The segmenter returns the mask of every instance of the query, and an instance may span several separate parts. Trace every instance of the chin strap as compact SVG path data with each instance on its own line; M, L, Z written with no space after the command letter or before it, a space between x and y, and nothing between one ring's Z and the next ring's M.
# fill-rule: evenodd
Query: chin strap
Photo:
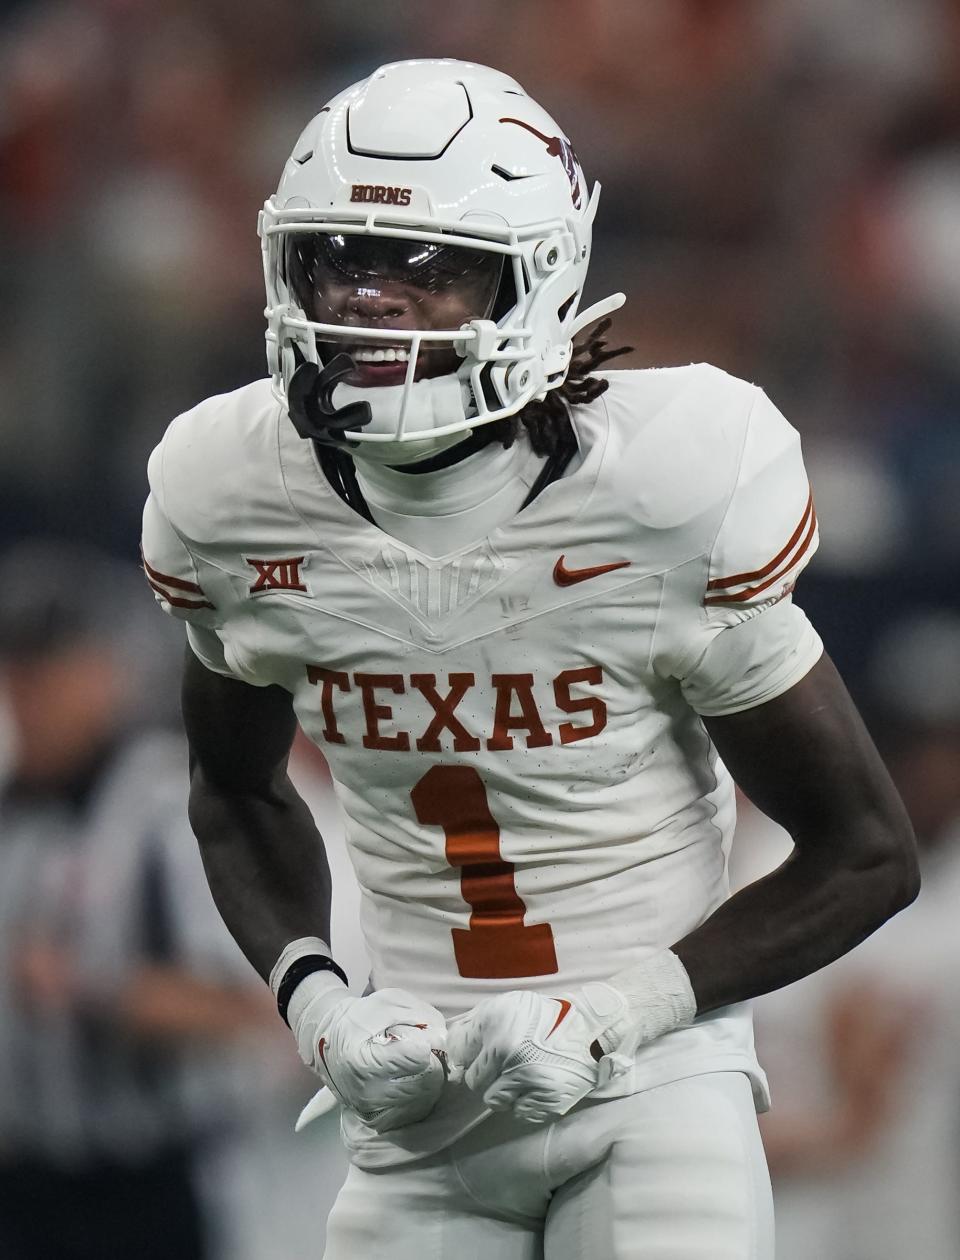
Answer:
M333 401L333 390L357 369L353 359L346 353L338 354L322 369L304 358L298 347L294 344L294 353L300 361L291 378L287 393L290 418L300 436L319 442L330 442L342 439L347 431L369 424L372 418L372 408L368 402L354 401L338 408Z

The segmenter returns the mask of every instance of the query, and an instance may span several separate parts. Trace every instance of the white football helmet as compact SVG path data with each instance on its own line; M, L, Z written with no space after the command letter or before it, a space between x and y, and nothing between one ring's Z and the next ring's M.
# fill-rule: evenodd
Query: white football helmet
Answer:
M421 60L388 64L334 98L306 127L284 169L278 191L264 206L259 223L267 296L267 358L275 392L300 432L394 464L423 459L456 442L477 426L517 412L563 382L570 366L572 338L584 327L624 303L618 293L577 314L589 261L599 185L589 194L573 149L551 118L508 76L482 66L451 60Z

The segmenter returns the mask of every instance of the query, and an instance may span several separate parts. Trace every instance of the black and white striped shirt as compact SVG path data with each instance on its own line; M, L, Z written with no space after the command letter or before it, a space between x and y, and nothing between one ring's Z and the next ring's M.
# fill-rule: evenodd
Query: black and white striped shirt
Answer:
M0 796L0 1161L27 1157L75 1166L96 1159L143 1160L166 1147L190 1144L236 1115L254 1070L252 1057L219 1044L202 1048L151 1044L124 1033L112 1017L113 998L144 964L172 964L212 982L260 984L220 921L206 885L198 852L186 818L187 775L182 741L169 733L131 734L107 757L82 793L53 796L27 795L10 782ZM83 1001L42 1007L26 999L21 967L24 951L33 942L64 950L83 992Z

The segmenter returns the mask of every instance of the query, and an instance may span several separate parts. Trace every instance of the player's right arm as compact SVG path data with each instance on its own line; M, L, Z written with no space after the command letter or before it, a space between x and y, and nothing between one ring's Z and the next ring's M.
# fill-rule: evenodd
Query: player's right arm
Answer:
M290 693L277 686L256 686L237 677L226 656L220 634L229 615L229 598L193 537L195 529L186 504L202 492L188 477L194 465L203 463L195 450L204 434L185 417L174 423L147 465L151 492L144 509L141 549L145 576L164 612L186 623L188 645L182 684L182 712L190 747L191 768L190 819L199 843L210 887L220 913L244 954L261 976L267 980L285 946L298 937L329 939L330 876L322 842L309 812L287 778L287 760L296 728ZM186 439L194 426L200 431L190 443Z
M444 1021L438 1010L401 990L385 990L357 1000L347 994L342 978L324 965L329 956L330 875L322 841L310 813L287 777L287 760L296 724L289 695L278 687L258 688L207 669L188 647L183 677L182 711L191 751L190 821L198 839L211 892L225 923L250 961L270 984L296 1037L301 1055L341 1100L374 1127L382 1132L423 1118L435 1104L444 1080L442 1062L432 1051L444 1049ZM386 1035L385 1029L404 1027L399 1040Z
M223 919L246 957L266 981L287 943L299 937L329 938L331 879L322 841L311 815L287 776L287 760L296 728L290 695L277 686L259 688L208 670L188 646L182 681L182 714L190 746L190 821L197 837L212 894Z
M441 1060L430 1051L445 1048L444 1018L432 1006L403 991L389 990L360 999L351 996L329 947L330 874L321 837L308 810L287 777L287 761L296 727L291 696L279 686L257 686L231 675L219 633L226 613L186 530L177 528L165 510L162 445L150 462L151 494L144 511L142 549L145 575L165 611L187 622L188 644L182 686L182 711L190 748L190 816L214 901L241 950L274 992L280 1012L295 1034L301 1056L348 1107L380 1131L411 1123L427 1114L437 1100L444 1078ZM401 1038L387 1036L385 1030L403 1025Z

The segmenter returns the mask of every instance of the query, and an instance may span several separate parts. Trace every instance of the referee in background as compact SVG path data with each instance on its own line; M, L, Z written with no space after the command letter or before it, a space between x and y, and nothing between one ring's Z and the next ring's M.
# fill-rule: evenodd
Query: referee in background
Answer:
M137 603L126 570L87 548L50 542L21 544L0 560L0 1257L4 1260L207 1260L212 1254L196 1187L195 1168L207 1145L228 1138L250 1064L242 1049L249 1038L277 1021L257 979L223 929L208 893L186 815L184 755L179 737L134 721L136 671L129 659Z

